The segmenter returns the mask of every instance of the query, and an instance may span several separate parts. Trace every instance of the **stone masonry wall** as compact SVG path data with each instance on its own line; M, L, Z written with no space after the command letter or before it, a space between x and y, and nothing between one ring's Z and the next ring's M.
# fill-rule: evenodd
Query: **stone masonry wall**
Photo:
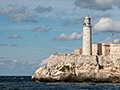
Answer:
M111 59L115 59L115 60L120 58L120 44L110 44L110 57Z

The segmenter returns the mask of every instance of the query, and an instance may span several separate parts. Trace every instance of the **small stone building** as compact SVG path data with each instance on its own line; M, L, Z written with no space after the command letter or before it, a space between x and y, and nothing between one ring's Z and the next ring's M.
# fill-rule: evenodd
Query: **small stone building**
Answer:
M110 55L110 44L102 43L100 44L93 44L92 47L92 55L102 55L107 56L105 55Z
M74 49L74 54L77 54L82 55L82 49Z

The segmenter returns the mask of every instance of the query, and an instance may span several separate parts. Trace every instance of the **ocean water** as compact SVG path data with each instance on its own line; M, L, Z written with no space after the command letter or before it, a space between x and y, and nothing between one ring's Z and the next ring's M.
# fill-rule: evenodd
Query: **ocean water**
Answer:
M0 90L120 90L120 83L78 83L80 82L75 83L71 82L73 83L67 82L33 82L31 81L31 77L29 76L0 76Z

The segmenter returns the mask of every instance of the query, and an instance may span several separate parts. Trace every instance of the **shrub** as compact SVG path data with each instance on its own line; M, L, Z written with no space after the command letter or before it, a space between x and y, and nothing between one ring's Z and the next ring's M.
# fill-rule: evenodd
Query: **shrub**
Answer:
M65 72L65 70L68 70L68 72L70 68L69 67L69 66L64 65L59 71Z

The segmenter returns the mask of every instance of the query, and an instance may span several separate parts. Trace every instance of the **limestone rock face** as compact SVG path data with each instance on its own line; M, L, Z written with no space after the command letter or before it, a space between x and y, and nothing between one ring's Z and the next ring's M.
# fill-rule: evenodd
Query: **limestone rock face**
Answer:
M32 77L32 81L50 82L64 81L69 82L120 82L120 59L116 60L110 60L110 57L108 56L98 56L88 55L88 56L73 54L52 54L49 58L48 65L46 66L40 67L35 73Z

